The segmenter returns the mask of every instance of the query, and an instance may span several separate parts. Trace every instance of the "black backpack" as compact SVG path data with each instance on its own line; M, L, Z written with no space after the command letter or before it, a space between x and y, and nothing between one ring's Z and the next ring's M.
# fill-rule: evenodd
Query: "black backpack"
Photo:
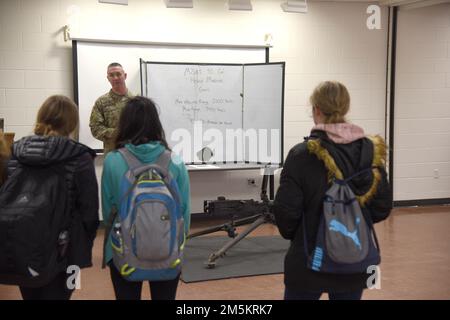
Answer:
M46 285L59 273L67 267L67 251L71 221L73 173L75 165L59 163L46 166L34 166L20 164L0 189L0 283L16 285L27 287L40 287Z

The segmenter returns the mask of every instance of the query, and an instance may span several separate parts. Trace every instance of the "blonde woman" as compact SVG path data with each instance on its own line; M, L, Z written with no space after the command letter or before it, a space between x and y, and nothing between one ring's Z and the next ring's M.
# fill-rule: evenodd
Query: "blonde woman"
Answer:
M0 219L0 233L7 234L0 245L0 255L8 259L0 259L1 276L0 280L19 285L23 299L69 299L75 287L68 279L78 269L92 266L92 247L99 221L98 216L98 190L93 161L96 153L86 146L72 140L70 136L78 126L78 113L76 104L66 96L55 95L47 98L38 111L34 134L23 138L13 144L12 156L8 163L8 178L2 189L0 197L0 215L8 213L15 216L15 220ZM39 206L45 204L38 212L33 211L33 206ZM47 195L46 190L52 190Z
M310 98L314 123L310 136L303 142L298 144L291 149L286 159L280 178L280 185L274 203L274 213L279 231L284 238L291 240L291 244L285 258L285 300L297 299L316 300L324 293L328 293L330 299L348 299L357 300L361 299L363 290L367 287L368 273L342 274L321 273L307 269L307 255L312 253L323 208L323 199L333 177L345 178L363 170L367 170L349 182L350 187L357 197L364 215L375 223L387 218L392 208L392 195L386 175L384 159L386 147L381 137L367 137L361 127L346 121L345 117L350 107L350 97L345 85L335 81L325 81L316 87ZM371 166L378 169L370 170Z

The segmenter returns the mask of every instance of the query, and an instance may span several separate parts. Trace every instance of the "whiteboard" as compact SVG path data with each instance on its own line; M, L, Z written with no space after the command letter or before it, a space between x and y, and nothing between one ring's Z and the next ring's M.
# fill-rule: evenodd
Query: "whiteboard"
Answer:
M197 154L202 148L207 147L214 151L208 162L244 161L241 151L239 159L230 155L226 159L225 145L224 141L216 141L216 136L225 138L227 129L234 130L242 128L242 65L214 65L146 63L147 72L145 86L146 95L156 102L169 146L173 148L182 138L191 140L190 152L185 152L182 156L185 162L205 162ZM205 137L202 142L197 139L198 135Z
M282 164L283 113L284 63L244 64L210 64L147 62L142 59L142 84L144 95L152 99L156 104L169 146L188 163L261 163ZM206 160L202 157L204 148L211 150L212 156Z
M272 163L281 163L283 152L283 123L284 87L284 63L274 63L272 64L257 64L244 66L244 83L245 93L243 103L245 107L245 111L243 115L243 125L244 131L256 130L258 134L257 152L248 152L246 158L249 162Z
M92 136L89 126L90 115L96 99L110 90L110 85L106 77L107 65L112 62L120 62L128 76L126 82L129 89L132 93L138 95L142 94L141 89L140 66L139 59L159 61L201 62L210 63L220 61L226 63L247 63L264 62L266 58L266 48L259 46L212 46L197 44L181 44L177 45L160 43L153 44L142 42L126 42L122 43L87 39L74 39L72 45L73 54L74 86L74 99L79 107L80 126L79 131L79 141L98 151L103 150L103 143Z

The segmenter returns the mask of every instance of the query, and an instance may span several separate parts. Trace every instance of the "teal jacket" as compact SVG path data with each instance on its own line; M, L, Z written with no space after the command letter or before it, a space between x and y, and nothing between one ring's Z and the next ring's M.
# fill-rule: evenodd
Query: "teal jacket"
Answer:
M113 206L119 208L120 194L120 183L121 179L128 169L128 166L126 162L118 151L111 151L105 158L102 176L102 183L101 187L102 195L102 207L103 221L107 223ZM188 236L190 225L190 188L188 172L183 162L178 156L174 155L171 160L169 166L169 171L177 182L181 196L181 207L184 218L185 228L185 235ZM127 144L125 147L143 163L153 163L166 148L158 142L150 142L150 143L138 145ZM112 258L111 236L109 236L107 242L105 256L105 263L108 263Z

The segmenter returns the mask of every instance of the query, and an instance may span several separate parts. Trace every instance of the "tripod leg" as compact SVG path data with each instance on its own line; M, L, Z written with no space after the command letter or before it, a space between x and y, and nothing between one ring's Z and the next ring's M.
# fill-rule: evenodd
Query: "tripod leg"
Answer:
M234 238L235 238L236 234L235 233L235 227L242 225L247 224L255 220L259 215L253 215L253 216L231 221L220 225L211 227L188 235L187 239L190 239L199 236L219 231L223 231L227 232L229 237Z
M227 250L234 246L236 244L247 235L255 229L260 225L266 222L266 217L263 215L256 220L246 229L235 238L225 244L222 248L215 252L211 254L206 264L208 268L214 268L215 266L215 262L218 258L223 257Z
M190 239L199 236L215 232L221 231L225 231L229 233L230 234L234 234L235 228L233 223L232 222L228 222L218 226L214 226L188 235L187 239Z

